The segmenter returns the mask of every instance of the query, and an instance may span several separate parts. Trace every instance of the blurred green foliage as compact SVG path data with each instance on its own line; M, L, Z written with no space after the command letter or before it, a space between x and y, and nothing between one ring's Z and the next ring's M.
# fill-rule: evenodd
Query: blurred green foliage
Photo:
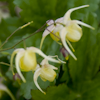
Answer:
M5 2L9 3L7 5L10 12L10 17L6 19L2 19L0 23L0 40L2 44L8 36L15 30L19 27L30 21L33 21L33 24L32 24L21 30L20 30L14 34L2 49L10 47L25 37L28 36L41 27L47 20L52 19L56 19L63 16L68 9L86 4L91 5L87 8L81 9L76 11L72 13L71 18L74 19L81 20L86 23L96 28L95 29L94 31L89 29L85 27L82 27L83 33L81 40L76 43L72 43L72 44L75 49L75 54L78 60L76 62L71 56L65 65L57 65L59 64L54 65L59 68L57 77L55 81L56 82L51 83L47 82L43 82L39 77L38 82L41 87L47 94L45 95L40 92L36 87L34 84L33 79L33 72L23 73L27 81L26 83L21 82L21 85L16 81L13 78L13 76L9 67L10 66L0 65L0 73L7 79L2 82L12 91L12 92L16 98L16 99L22 100L26 99L39 100L56 100L100 100L100 52L99 54L100 46L100 0L46 0L0 0L1 2ZM48 36L45 40L42 49L43 52L48 55L59 55L59 58L64 59L60 51L61 46L60 46ZM27 46L34 46L39 48L40 43L42 35L42 31L29 38L25 40ZM10 57L10 55L14 49L9 50L4 52L0 52L0 62L4 62L9 63ZM15 8L16 6L20 8L21 9L20 16L16 13ZM2 99L0 99L1 100L6 100L8 97L10 99L8 95L3 93ZM16 48L20 48L24 47L22 42L16 46ZM42 59L38 56L37 56L39 63Z

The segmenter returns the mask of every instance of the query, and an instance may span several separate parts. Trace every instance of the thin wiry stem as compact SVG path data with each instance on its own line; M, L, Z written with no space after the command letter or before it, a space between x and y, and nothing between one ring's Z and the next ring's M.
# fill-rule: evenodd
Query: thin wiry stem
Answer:
M1 46L2 48L8 41L11 37L12 36L19 30L31 24L32 23L34 22L32 21L30 22L29 22L26 24L22 26L21 26L18 28L8 37L7 38L4 42L0 47L1 50Z
M24 39L23 42L25 50L26 50L26 44Z
M7 38L4 42L0 47L0 50L2 46L3 47L8 41L13 34L14 36L14 32L15 34L18 30L22 29L20 27L18 28L8 37Z
M0 50L0 52L8 50L13 48L23 41L24 41L29 38L33 36L35 34L45 29L43 29L44 27L44 25L45 27L47 23L46 22L43 26L32 34L28 36L25 38L24 38L11 47L4 49Z
M4 62L0 62L0 64L8 66L10 66L10 64Z
M29 35L28 37L24 38L11 47L5 49L0 50L0 52L5 51L13 48L18 45L18 44L21 43L22 41L24 41L32 36L35 34L45 29L43 29L45 27L50 20L44 24L40 29L37 30L33 34ZM18 31L19 29L21 29L27 26L28 25L33 22L30 22L18 28L18 29L13 32L10 36L7 38L6 41L2 44L2 46L0 46L0 49L9 39L15 32ZM48 31L51 32L53 35L56 36L59 40L62 40L57 36L49 30L47 29ZM51 26L52 24L48 26ZM61 24L61 23L58 23ZM53 23L54 24L54 23Z

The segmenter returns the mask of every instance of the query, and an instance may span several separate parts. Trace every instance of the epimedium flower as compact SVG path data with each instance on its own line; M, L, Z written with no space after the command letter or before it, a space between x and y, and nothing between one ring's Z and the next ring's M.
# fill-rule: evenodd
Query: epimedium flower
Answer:
M76 60L78 59L76 57L70 49L71 48L74 52L74 50L70 42L76 42L80 40L82 36L82 28L78 25L81 25L89 28L94 29L94 28L87 24L77 20L71 20L70 16L73 11L86 7L90 6L88 5L84 5L79 7L73 8L68 10L63 17L59 18L56 20L55 19L55 23L53 20L48 21L47 24L48 26L43 33L41 42L40 47L41 49L44 40L47 35L50 34L51 38L52 38L57 42L60 44L62 44L64 47L72 57ZM62 43L59 43L60 40ZM70 48L68 47L69 44ZM68 45L67 44L68 42Z
M57 72L53 71L59 69L53 66L54 65L49 64L47 59L43 59L40 65L37 65L36 71L35 71L33 79L34 79L34 82L37 87L42 93L46 94L40 87L38 84L37 80L39 76L40 76L43 81L47 81L47 80L51 82L53 82L56 77L56 73Z
M21 72L21 71L25 72L32 71L34 72L36 68L37 64L36 56L35 53L37 53L44 58L50 61L57 63L61 63L61 60L57 59L59 60L57 60L51 57L47 56L39 49L35 47L27 47L26 50L22 48L18 49L17 49L12 53L11 58L11 62L10 60L11 68L14 75L13 66L13 61L15 54L17 54L15 58L15 63L16 69L19 75L23 81L23 82L27 82L26 81L24 77Z

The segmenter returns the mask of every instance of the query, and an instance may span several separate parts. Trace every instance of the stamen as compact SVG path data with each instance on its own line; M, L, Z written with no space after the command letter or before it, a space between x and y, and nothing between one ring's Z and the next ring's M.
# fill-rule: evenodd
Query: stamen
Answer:
M75 51L73 47L69 41L70 40L66 39L67 42L70 47L73 51L74 53Z

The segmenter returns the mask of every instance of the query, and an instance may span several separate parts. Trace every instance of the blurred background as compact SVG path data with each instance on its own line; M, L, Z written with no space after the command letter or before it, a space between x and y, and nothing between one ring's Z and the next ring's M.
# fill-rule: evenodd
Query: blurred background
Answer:
M6 39L6 38L18 28L23 25L31 21L33 21L33 23L26 27L16 32L9 40L0 50L5 49L11 47L17 43L17 42L35 32L35 31L43 26L47 20L52 19L54 20L63 16L67 11L68 10L72 8L84 5L90 5L89 7L81 9L74 11L71 15L71 19L76 19L88 24L94 27L95 29L96 30L92 30L85 27L81 26L83 31L83 35L80 41L73 43L72 44L75 49L74 55L75 54L78 60L76 61L70 56L68 61L66 61L60 51L61 47L59 44L58 44L48 35L43 44L42 50L45 54L50 55L58 55L60 59L65 60L67 64L53 64L60 69L57 72L57 76L54 82L51 83L47 81L43 82L39 77L38 82L40 86L47 94L45 95L40 92L36 87L33 81L33 73L31 72L23 73L27 81L26 83L23 83L20 79L18 75L13 76L11 70L9 66L10 62L10 58L12 53L14 49L19 48L24 48L23 42L14 47L9 50L4 51L0 52L0 84L4 84L12 93L16 99L17 100L71 100L100 100L100 0L0 0L0 46ZM34 46L38 48L39 48L42 35L43 31L42 31L38 33L37 33L31 37L26 40L25 41L27 47ZM1 90L0 91L0 100L11 100L10 96L5 92ZM40 63L42 59L41 57L37 55L37 59ZM1 62L5 62L9 65L5 65Z

